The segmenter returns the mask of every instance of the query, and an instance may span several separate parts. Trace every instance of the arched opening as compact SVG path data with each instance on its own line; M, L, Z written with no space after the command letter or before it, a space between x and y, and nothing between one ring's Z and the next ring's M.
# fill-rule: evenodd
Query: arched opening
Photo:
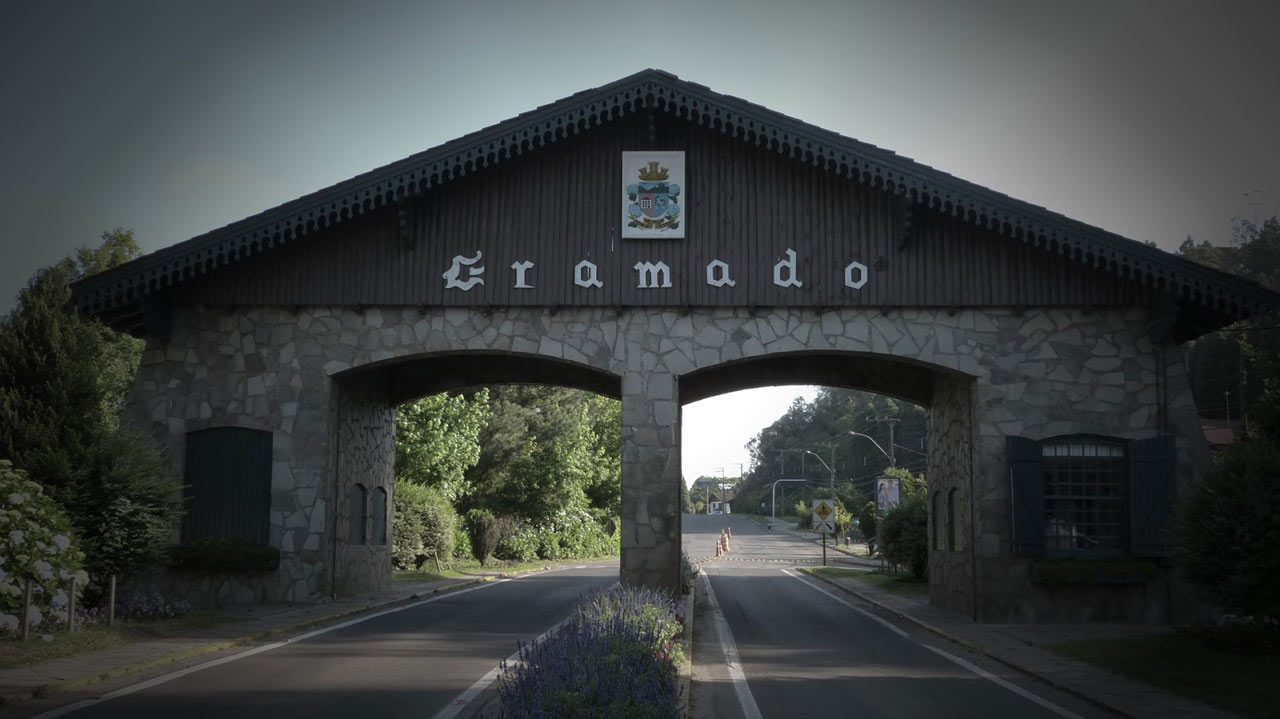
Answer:
M766 521L806 521L804 508L811 499L834 497L846 512L850 537L859 536L853 520L869 501L881 513L904 497L904 483L923 476L918 500L928 524L921 542L928 547L930 592L954 598L955 609L972 610L973 558L961 549L960 534L971 531L969 499L973 494L971 451L975 431L970 422L973 378L957 371L909 359L854 352L795 352L738 360L692 372L679 380L685 417L701 422L699 402L753 389L789 385L819 386L807 397L798 398L791 407L756 420L759 429L745 460L727 457L713 463L711 477L698 470L684 478L695 486L689 495L702 513L723 511L719 501L728 501L730 512L764 514ZM695 429L687 420L682 428L686 458L696 453L702 441L690 435ZM891 466L910 473L905 479L887 470ZM877 487L891 491L881 500ZM745 465L733 473L737 461Z
M393 569L425 569L428 561L537 561L616 553L620 523L619 440L619 378L583 364L531 355L489 352L454 352L396 358L355 368L335 377L338 395L337 492L368 494L359 530L365 546L338 543L331 549L336 593L385 584ZM406 542L397 532L418 532L420 542ZM352 514L348 519L354 533L357 520Z

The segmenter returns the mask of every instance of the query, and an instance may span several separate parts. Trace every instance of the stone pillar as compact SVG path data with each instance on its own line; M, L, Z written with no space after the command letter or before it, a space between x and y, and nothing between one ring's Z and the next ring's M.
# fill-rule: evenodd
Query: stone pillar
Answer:
M660 587L678 593L680 582L681 526L679 483L681 479L678 387L676 376L660 369L647 371L637 368L625 373L622 382L621 485L621 581L627 584Z

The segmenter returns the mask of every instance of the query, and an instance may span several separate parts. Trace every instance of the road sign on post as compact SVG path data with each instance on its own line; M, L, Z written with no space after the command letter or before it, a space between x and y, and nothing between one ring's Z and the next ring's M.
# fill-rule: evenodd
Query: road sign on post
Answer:
M825 499L813 500L813 514L811 523L814 531L818 532L822 535L823 549L823 566L826 566L826 538L828 534L834 535L835 531L834 522L834 500Z
M813 500L813 507L812 526L814 531L824 534L835 534L835 522L834 517L835 511L833 501L828 499L821 499L819 500Z

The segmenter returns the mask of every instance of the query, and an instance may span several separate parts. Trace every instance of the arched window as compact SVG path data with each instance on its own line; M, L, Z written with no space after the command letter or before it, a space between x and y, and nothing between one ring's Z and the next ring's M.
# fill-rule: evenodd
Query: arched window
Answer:
M948 491L946 504L947 522L947 549L950 551L955 551L960 548L959 535L959 529L956 523L956 514L957 488L952 488Z
M375 487L372 493L370 508L371 522L370 543L374 545L387 545L387 491L382 487Z
M365 541L365 520L366 490L364 486L357 483L352 486L349 493L349 524L348 545L363 545Z
M932 496L931 509L932 521L933 549L940 551L944 549L943 538L944 536L942 524L945 516L941 510L942 496L941 491L935 491Z

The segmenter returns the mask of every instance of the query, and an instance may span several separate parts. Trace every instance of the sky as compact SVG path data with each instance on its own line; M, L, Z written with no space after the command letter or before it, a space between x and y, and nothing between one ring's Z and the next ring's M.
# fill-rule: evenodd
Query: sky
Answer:
M538 1L405 2L112 0L0 0L0 316L32 273L116 227L133 229L145 252L166 247L542 105L652 67L865 142L1090 224L1173 251L1188 236L1225 245L1234 220L1280 216L1280 2L1265 0L883 1ZM683 455L687 479L748 461L742 445L808 389L792 387L741 400L728 395L686 407ZM721 424L727 415L744 422L734 438Z

